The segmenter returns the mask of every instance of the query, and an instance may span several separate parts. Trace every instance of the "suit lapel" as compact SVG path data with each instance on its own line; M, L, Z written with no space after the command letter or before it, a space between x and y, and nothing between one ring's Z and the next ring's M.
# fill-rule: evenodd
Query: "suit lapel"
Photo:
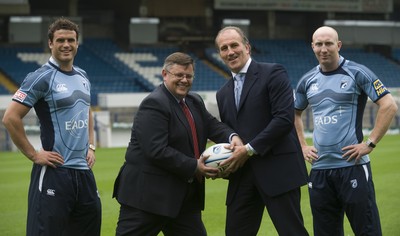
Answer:
M226 99L228 100L227 103L232 105L236 110L235 99L235 94L234 90L235 86L234 84L234 80L232 77L229 82L226 87L225 86L227 92L226 93Z
M164 84L162 84L161 87L163 91L166 95L170 101L173 112L175 112L178 118L186 130L190 141L191 141L192 144L193 142L191 135L191 130L189 124L183 111L183 110L180 105L177 101L175 97L168 91ZM190 110L190 105L189 108Z
M253 60L250 65L246 74L245 79L243 85L242 91L240 97L239 106L238 111L239 111L247 97L251 88L254 84L256 81L258 77L256 76L257 72L255 69L256 64L255 64L254 60ZM233 98L234 100L234 96L233 94ZM233 88L232 91L234 90Z

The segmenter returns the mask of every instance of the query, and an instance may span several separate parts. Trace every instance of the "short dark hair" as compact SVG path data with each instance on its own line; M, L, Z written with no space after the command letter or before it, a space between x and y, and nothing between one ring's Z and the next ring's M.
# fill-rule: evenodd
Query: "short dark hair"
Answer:
M77 24L70 20L64 17L61 17L57 19L49 26L48 31L48 39L51 41L53 41L55 31L62 29L74 31L76 32L76 38L78 41L79 37L79 27Z
M184 66L187 66L192 65L194 71L195 63L192 57L187 54L180 52L176 52L171 54L165 59L163 69L167 69L168 70L172 65L176 64Z

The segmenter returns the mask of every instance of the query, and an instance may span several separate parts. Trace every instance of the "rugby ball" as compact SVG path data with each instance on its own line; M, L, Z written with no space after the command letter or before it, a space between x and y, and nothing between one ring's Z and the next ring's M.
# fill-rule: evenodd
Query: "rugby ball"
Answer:
M210 156L205 161L205 165L209 167L213 167L218 168L222 171L228 166L220 166L220 162L229 158L232 154L232 150L223 147L231 144L227 143L219 143L211 146L204 151L202 155L205 156Z

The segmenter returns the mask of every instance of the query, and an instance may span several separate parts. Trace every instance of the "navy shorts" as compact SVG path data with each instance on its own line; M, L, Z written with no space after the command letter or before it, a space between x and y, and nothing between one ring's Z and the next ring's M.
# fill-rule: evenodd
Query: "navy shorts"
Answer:
M34 164L32 170L28 198L28 206L27 235L34 236L39 235L44 236L65 235L78 236L76 235L95 236L100 235L101 221L101 204L92 170L78 170L67 168L54 168Z
M330 235L340 236L344 234L343 227L344 213L346 214L355 235L365 235L378 236L382 235L379 215L375 197L375 193L370 164L358 165L350 167L333 169L315 170L311 170L309 188L310 200L313 217L314 233L315 236Z

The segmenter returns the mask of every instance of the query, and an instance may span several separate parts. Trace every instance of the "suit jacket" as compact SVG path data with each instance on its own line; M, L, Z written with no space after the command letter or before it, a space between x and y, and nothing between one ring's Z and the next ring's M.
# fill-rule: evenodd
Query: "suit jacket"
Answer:
M245 77L238 110L236 108L234 96L234 84L233 80L228 81L217 93L217 99L219 111L222 122L226 123L237 132L245 144L249 142L258 154L250 158L246 164L251 165L251 169L254 173L258 185L265 195L271 196L275 196L306 184L307 180L307 172L301 149L295 129L294 124L294 102L293 93L287 73L282 65L269 63L259 63L252 60ZM238 171L230 175L227 197L227 204L231 201L236 191L243 168L240 168Z
M194 156L193 142L190 127L182 109L175 98L167 89L163 83L143 100L134 119L130 141L125 156L125 162L121 169L115 182L113 195L120 203L159 215L175 217L179 214L189 183L198 185L199 202L195 202L204 210L204 183L192 182L198 162ZM185 99L195 121L197 131L199 150L201 154L204 150L208 139L217 143L229 141L229 137L234 131L211 115L206 109L204 102L198 94L189 93Z

